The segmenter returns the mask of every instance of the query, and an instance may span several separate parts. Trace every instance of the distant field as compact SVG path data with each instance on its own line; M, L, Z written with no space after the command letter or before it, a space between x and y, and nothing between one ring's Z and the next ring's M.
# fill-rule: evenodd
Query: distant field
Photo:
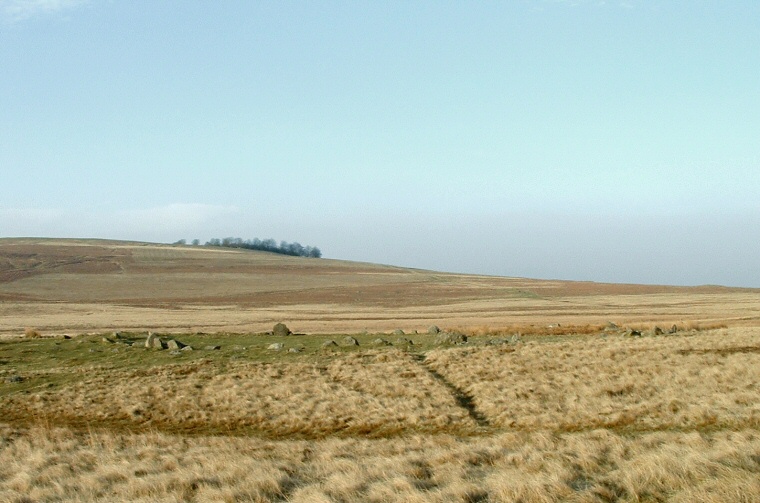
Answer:
M760 319L760 290L713 287L687 288L552 281L450 274L325 259L311 259L240 250L101 241L0 239L0 335L20 335L25 327L33 327L47 334L94 332L117 329L175 332L264 332L281 320L298 332L317 333L401 330L409 332L426 330L428 326L492 329L518 324L580 324L614 322L620 325L651 322L669 326L674 323L724 323L734 326L755 325Z
M327 260L284 257L265 253L113 242L0 240L0 459L0 501L509 502L760 501L760 294L757 290L593 284L447 274ZM149 329L163 339L190 345L193 350L145 349ZM427 328L433 324L468 337L466 343L448 344ZM282 337L266 334L280 320L298 333Z

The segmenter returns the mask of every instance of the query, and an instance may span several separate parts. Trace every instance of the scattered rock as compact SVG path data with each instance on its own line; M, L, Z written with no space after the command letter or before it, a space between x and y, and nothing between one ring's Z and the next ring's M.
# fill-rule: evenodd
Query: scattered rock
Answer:
M439 327L435 325L433 325L429 327L427 331L428 333L434 335L440 333L440 331L441 331Z
M119 339L123 337L122 336L121 332L117 331L114 331L112 335L115 339Z
M188 345L186 345L179 350L184 351L193 351L193 350L192 346Z
M633 329L629 329L625 334L626 336L631 337L641 337L642 335L641 331Z
M204 350L211 350L209 351L220 350L221 348L221 346L217 345L209 345L204 347Z
M16 375L6 378L6 382L9 383L20 383L24 381L24 379L23 377L18 375Z
M678 331L678 326L675 324L673 324L668 333L673 334L677 333Z
M652 331L653 333L653 335L661 335L663 334L663 330L658 326L655 326Z
M107 343L111 343L111 344L115 343L115 340L112 339L107 337L103 337L102 340L102 342Z
M322 348L327 348L339 346L338 345L334 340L329 340L324 342L321 345Z
M515 345L521 342L520 335L515 334L508 338L506 337L490 339L485 343L488 345Z
M382 338L378 338L374 340L373 343L376 346L388 346L392 345L390 342Z
M467 342L467 338L465 335L458 332L443 332L438 334L434 342L438 345L449 345L462 344Z
M605 326L605 331L613 331L618 330L621 328L619 326L612 322L608 321Z
M359 344L358 340L351 336L347 336L342 339L342 345L345 346L359 346Z
M161 349L165 349L166 345L158 336L151 332L149 332L145 344L145 348Z
M507 338L493 338L495 339L490 339L485 343L488 345L504 345L509 344L510 340Z
M180 350L187 346L183 343L179 341L172 339L166 342L166 347L171 350Z
M397 339L396 339L395 343L398 345L406 345L410 346L414 345L413 341L410 339L405 337L401 337Z
M292 334L291 330L284 324L282 323L278 323L274 325L272 332L273 335L278 337L283 336L287 336Z
M182 354L181 350L173 350L168 354L175 356L180 355Z
M274 344L270 344L267 348L269 350L279 351L283 349L284 348L284 344L282 343L272 343Z
M68 335L64 334L63 337L63 339L68 340L70 340L72 337Z
M397 329L395 330L394 330L393 334L399 336L405 335L405 332L401 329Z
M303 351L303 348L300 348L292 347L288 349L288 353L299 353Z

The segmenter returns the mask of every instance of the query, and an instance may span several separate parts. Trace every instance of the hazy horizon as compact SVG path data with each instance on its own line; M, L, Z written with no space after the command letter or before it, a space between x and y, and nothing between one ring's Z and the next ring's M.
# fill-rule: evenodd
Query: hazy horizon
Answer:
M320 247L325 257L462 273L623 283L760 287L760 92L760 7L759 3L523 0L495 4L388 2L261 3L253 2L106 2L91 0L0 0L0 166L4 188L0 208L0 237L102 238L160 242L231 237L273 239Z

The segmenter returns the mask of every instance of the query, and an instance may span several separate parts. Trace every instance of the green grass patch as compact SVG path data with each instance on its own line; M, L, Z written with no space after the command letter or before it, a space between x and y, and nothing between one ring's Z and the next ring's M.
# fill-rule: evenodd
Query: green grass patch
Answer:
M325 362L345 354L373 350L387 350L393 348L421 354L435 347L435 336L427 334L398 335L377 333L350 334L359 342L358 346L346 345L343 340L348 334L274 336L265 334L245 333L186 334L157 335L165 342L173 339L191 347L193 350L145 349L147 334L122 332L117 336L110 332L101 334L80 335L67 339L62 338L16 339L0 340L0 398L9 394L34 392L46 389L54 389L85 378L91 372L134 370L173 365L183 365L201 361L211 362L223 372L227 362L258 362L281 363L302 361ZM338 346L323 347L327 341L334 341ZM274 344L283 344L280 350L269 349ZM375 343L376 339L383 339L391 345ZM411 340L412 344L404 343L401 339ZM291 347L299 352L290 352Z

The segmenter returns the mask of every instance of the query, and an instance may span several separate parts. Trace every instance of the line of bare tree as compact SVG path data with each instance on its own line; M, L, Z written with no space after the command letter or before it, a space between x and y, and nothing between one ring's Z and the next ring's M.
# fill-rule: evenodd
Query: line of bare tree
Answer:
M317 258L321 258L322 254L318 247L308 246L303 246L297 242L289 243L283 240L279 244L273 239L263 239L255 238L251 240L244 240L240 238L227 237L222 239L216 238L211 239L204 244L207 246L217 246L221 247L265 251L287 255L294 256ZM186 240L182 239L174 244L187 244ZM197 246L201 243L197 239L192 241L192 244Z

